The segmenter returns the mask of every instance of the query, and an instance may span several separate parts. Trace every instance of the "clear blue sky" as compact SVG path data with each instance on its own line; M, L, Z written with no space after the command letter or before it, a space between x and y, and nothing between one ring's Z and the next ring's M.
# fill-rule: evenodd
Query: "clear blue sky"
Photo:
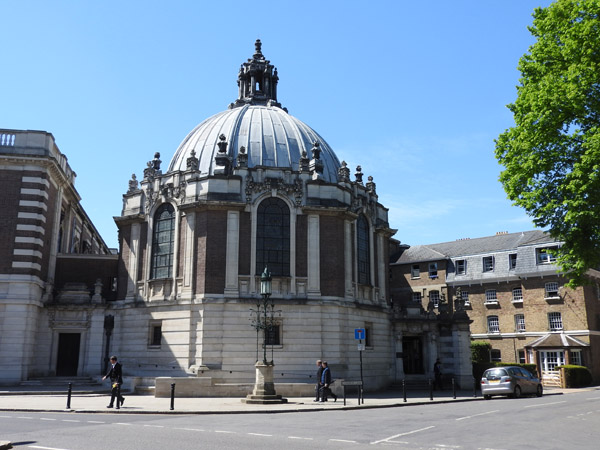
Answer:
M315 129L353 170L360 163L366 176L373 175L380 201L389 208L390 225L398 230L395 237L408 245L425 244L533 229L531 220L508 200L497 178L501 169L494 157L494 139L514 122L506 105L515 100L519 75L517 62L534 41L527 29L534 7L550 5L550 1L533 0L329 1L94 1L3 0L0 4L1 71L0 127L50 131L78 176L76 183L84 208L110 247L117 247L117 232L112 217L119 215L132 172L141 178L146 163L158 150L165 168L182 139L202 120L225 109L237 96L236 79L239 65L254 53L254 40L261 38L263 54L279 69L278 98L290 113Z

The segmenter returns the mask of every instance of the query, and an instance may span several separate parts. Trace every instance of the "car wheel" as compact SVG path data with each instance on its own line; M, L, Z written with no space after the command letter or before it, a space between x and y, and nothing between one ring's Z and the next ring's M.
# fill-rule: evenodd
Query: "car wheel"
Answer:
M520 398L522 392L520 386L516 385L514 389L514 393L513 397L516 398Z
M543 389L542 385L538 385L537 388L536 395L537 397L541 397L543 394Z
M483 396L485 400L490 400L492 396L490 395L485 395Z

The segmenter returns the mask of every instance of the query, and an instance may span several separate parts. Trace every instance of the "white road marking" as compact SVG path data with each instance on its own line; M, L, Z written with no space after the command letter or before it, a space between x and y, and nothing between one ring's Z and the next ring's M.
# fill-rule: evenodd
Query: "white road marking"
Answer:
M16 417L19 419L33 419L33 417L26 417L20 416L22 417Z
M600 400L600 397L593 397L592 398L588 398L585 400Z
M524 406L524 408L540 407L554 405L564 403L566 403L566 401L561 401L557 402L547 403L532 405Z
M492 410L494 411L490 411L483 413L468 416L457 418L456 421L458 421L468 419L475 417L491 414L498 412L500 411L498 410Z
M232 434L236 434L236 432L231 431L215 430L215 433L221 433Z
M329 439L329 441L336 442L353 443L359 443L356 441L350 440L334 439Z
M87 423L91 423L102 424L107 423L102 421L96 421L90 420L88 421L87 422Z
M67 422L80 422L80 420L64 419L63 419L60 421Z
M202 429L188 428L175 428L173 429L179 430L192 431L196 431L201 432L206 431Z
M40 418L40 420L47 421L55 421L58 419L52 418Z
M0 416L0 418L12 418L12 416Z
M158 425L153 425L145 424L144 427L151 427L160 428L164 428L164 426Z
M461 448L461 446L451 445L439 444L435 444L435 447L438 448Z
M40 446L31 445L27 447L32 448L46 450L67 450L65 449L56 448Z
M308 440L313 440L313 438L302 437L292 436L288 436L289 439L293 439Z
M112 423L115 425L122 425L129 426L133 424L129 423Z
M247 433L248 435L261 436L268 437L272 437L273 435L268 434L252 433Z
M391 441L391 440L396 438L399 437L416 433L423 431L425 431L435 427L436 426L430 426L428 427L427 427L411 431L399 434L380 440L372 442L370 443L373 444L377 444L383 442Z

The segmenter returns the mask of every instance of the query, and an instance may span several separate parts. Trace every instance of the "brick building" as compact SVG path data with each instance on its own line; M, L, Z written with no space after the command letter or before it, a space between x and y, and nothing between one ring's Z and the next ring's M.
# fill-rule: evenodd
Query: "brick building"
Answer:
M238 98L225 110L205 120L189 133L166 165L158 152L128 184L121 215L114 218L119 230L119 254L111 256L80 207L73 185L74 176L48 134L39 161L58 167L44 176L16 174L5 189L19 189L17 181L33 183L28 177L36 177L35 186L23 185L23 189L49 188L44 211L28 204L9 206L28 215L26 233L37 231L44 236L28 244L56 250L56 256L34 268L45 272L32 282L39 291L23 304L35 312L34 320L26 324L28 312L17 312L19 333L9 327L15 303L3 293L13 289L11 279L0 292L1 323L0 335L1 369L10 364L12 373L0 371L0 383L57 374L98 376L109 353L119 354L128 380L158 377L185 377L199 395L241 395L255 380L254 365L266 349L276 365L276 383L311 383L316 359L327 359L336 379L364 377L366 390L380 389L406 377L403 360L413 328L432 330L425 357L410 375L429 377L436 355L460 355L453 365L456 376L470 375L468 317L430 311L427 317L396 315L389 296L389 260L395 231L389 227L387 209L379 203L375 182L357 167L354 174L317 132L282 108L277 98L278 72L263 55L257 40L254 55L242 65L238 75ZM260 276L266 266L272 274L273 306L268 329L253 329L260 300ZM33 256L43 259L45 254L13 253L11 236L7 251L22 270L33 270ZM354 329L366 329L362 355L357 348ZM28 362L11 360L8 356L21 349ZM14 142L39 134L12 132ZM59 186L62 200L54 200L53 186ZM64 369L61 364L71 359L78 362ZM6 347L7 340L27 343ZM24 151L36 152L28 143ZM1 146L12 151L12 144Z
M450 299L449 308L455 305L458 291L471 322L471 339L489 341L492 346L491 359L495 361L535 363L548 385L556 378L555 367L561 364L577 364L589 367L596 381L600 381L600 303L597 271L590 271L591 285L574 289L565 287L567 279L558 272L552 250L561 245L540 230L520 233L500 233L495 236L406 248L392 265L392 278L391 291L394 301L417 304L436 309L441 299Z
M2 206L0 245L0 383L8 383L42 375L69 375L89 370L88 365L93 363L85 358L89 343L88 336L97 331L102 336L103 304L114 295L113 284L116 273L117 255L112 255L81 206L79 195L74 186L76 176L67 163L67 159L59 150L51 134L39 131L0 130L0 202ZM97 360L95 369L99 370L101 361Z

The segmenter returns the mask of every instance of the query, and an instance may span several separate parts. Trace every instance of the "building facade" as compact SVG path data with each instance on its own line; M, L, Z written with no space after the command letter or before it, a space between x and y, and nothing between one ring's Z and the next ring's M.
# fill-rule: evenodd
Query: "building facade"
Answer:
M380 203L373 178L363 175L360 165L352 172L317 132L291 114L278 102L278 71L262 54L261 42L257 40L253 56L241 65L238 75L238 96L228 109L206 119L188 134L167 164L158 152L129 180L121 214L114 218L119 231L119 253L111 254L87 220L73 186L74 175L49 134L39 161L56 167L49 176L20 173L26 195L34 187L44 206L14 203L16 231L19 210L26 215L27 254L8 250L16 264L8 273L38 270L25 298L13 296L16 278L8 278L0 297L3 325L0 334L1 368L10 367L11 373L0 370L0 382L15 382L37 376L70 375L99 376L110 354L118 354L128 379L184 377L196 386L194 395L245 395L255 379L254 365L266 352L275 364L275 383L314 385L314 360L327 359L336 379L363 379L367 390L381 389L408 376L431 377L434 360L444 354L461 385L470 377L468 317L462 313L402 311L394 309L390 298L389 261L396 242L388 221L388 210ZM268 329L257 328L256 311L261 301L260 277L265 268L273 277ZM404 362L417 328L430 330L425 352L411 362L421 358L418 371ZM27 133L13 132L3 149L37 152L31 145L15 144ZM354 330L365 329L364 349L359 354ZM16 312L23 330L12 335L10 317ZM7 357L17 350L25 359L16 361ZM30 246L39 244L45 248L40 254ZM38 193L40 184L48 191L48 197ZM450 364L451 354L459 357Z
M556 366L563 364L585 365L590 369L596 381L600 380L600 305L597 271L589 271L591 285L572 289L564 285L569 280L558 272L553 251L561 245L541 230L519 233L500 233L495 236L407 248L392 266L402 284L392 284L392 295L437 309L440 297L457 299L457 294L464 303L464 308L471 320L471 336L473 340L484 340L491 344L491 361L535 363L546 384L556 383Z
M2 235L0 239L0 383L12 383L38 376L71 375L100 369L101 361L88 358L94 344L91 336L97 333L101 344L103 314L105 300L114 297L113 283L115 279L117 255L112 255L80 204L80 198L74 186L75 174L69 166L66 158L57 147L51 134L39 131L0 130L0 194L3 210L0 220Z

